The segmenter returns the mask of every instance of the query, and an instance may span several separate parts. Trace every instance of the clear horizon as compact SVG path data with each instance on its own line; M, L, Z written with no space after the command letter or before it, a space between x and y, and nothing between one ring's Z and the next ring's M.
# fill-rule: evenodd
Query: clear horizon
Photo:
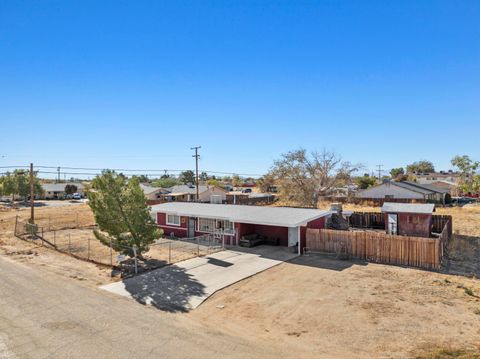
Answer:
M3 1L0 5L0 119L2 126L0 145L0 167L34 164L57 167L151 169L195 169L190 147L201 145L200 170L234 173L264 174L281 154L302 147L308 150L333 150L349 162L365 164L365 172L375 171L379 163L387 170L425 159L433 162L437 170L451 170L450 159L456 155L465 155L480 160L480 4L474 1L370 2L205 1L153 2L73 2Z

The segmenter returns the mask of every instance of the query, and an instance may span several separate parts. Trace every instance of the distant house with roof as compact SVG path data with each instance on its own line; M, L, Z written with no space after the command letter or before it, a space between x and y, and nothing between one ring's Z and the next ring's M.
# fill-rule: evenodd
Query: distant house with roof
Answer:
M219 187L214 186L202 185L198 185L198 194L199 196L197 200L197 189L195 185L191 185L176 185L172 187L167 189L167 193L162 195L163 199L170 202L174 201L183 202L202 202L207 203L212 201L212 198L217 202L223 203L226 199L227 191Z
M424 184L432 184L439 181L446 182L453 184L457 183L460 177L460 174L451 170L447 171L443 171L430 173L414 173L415 178L417 183Z
M371 199L390 199L413 200L417 200L429 202L445 203L447 195L451 190L443 188L437 187L430 184L422 184L411 181L398 182L392 181L388 181L376 186L370 187L364 190L362 190L356 193L356 198Z
M151 201L160 200L164 194L168 193L168 190L163 188L157 187L152 186L148 184L141 183L140 186L145 195L146 199Z
M84 185L79 182L68 182L64 183L43 183L42 186L44 192L41 199L64 199L66 195L65 188L68 185L73 185L77 187L76 193L78 193L82 196L84 196Z

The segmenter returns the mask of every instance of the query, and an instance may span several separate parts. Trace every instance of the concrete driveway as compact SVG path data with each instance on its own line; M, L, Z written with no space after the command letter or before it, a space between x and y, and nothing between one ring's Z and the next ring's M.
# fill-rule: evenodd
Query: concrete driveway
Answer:
M297 256L292 251L282 247L261 246L253 248L235 248L215 253L207 256L190 259L131 278L118 282L102 286L100 288L122 296L132 298L143 304L153 305L159 309L172 312L185 312L197 307L210 296L219 290L239 281L256 274Z

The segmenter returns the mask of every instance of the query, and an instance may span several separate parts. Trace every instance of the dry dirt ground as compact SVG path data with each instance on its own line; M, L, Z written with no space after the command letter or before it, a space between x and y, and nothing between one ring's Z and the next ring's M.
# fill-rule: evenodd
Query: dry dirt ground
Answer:
M262 344L293 350L302 358L335 357L450 357L454 354L462 354L467 358L480 358L480 283L477 279L385 265L335 260L322 257L307 256L280 265L218 292L198 308L186 315L207 329L212 329L256 341ZM94 286L112 281L109 270L17 239L13 235L13 225L16 213L27 219L29 210L9 211L0 212L0 253L46 271L78 280L81 285ZM39 208L36 213L39 219L55 216L57 222L69 223L78 211L80 222L87 224L92 218L88 207L84 205L59 208ZM467 210L455 208L454 230L475 238L480 232L480 210Z

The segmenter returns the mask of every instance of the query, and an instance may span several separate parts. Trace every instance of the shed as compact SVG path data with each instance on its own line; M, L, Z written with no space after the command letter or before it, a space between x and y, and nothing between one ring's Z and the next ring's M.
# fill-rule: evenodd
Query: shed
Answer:
M381 210L385 217L385 225L387 233L397 235L411 236L426 237L430 237L432 226L432 218L435 208L434 204L395 203L385 202Z

